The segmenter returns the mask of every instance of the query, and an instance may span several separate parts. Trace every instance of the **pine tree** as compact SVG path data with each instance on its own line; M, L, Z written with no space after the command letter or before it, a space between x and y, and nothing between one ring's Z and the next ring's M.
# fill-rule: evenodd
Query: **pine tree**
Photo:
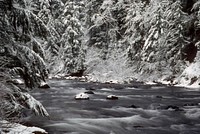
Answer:
M0 49L0 72L1 80L0 87L1 85L0 92L2 93L1 104L1 113L3 113L4 118L11 121L17 119L21 116L21 110L25 108L31 109L36 113L44 116L48 116L47 112L44 108L41 103L36 100L26 92L34 87L40 86L41 81L45 81L47 77L47 72L45 63L43 59L43 50L37 40L45 40L48 35L48 31L42 20L37 17L32 11L28 9L27 4L25 0L20 0L16 1L12 0L10 1L4 0L0 2L0 6L2 7L0 11L0 38L1 42ZM16 83L12 79L18 77L24 80L25 88L14 84Z
M144 17L145 19L144 15L146 12L146 10L145 3L140 1L139 2L135 1L128 1L127 14L124 19L126 23L125 24L124 28L125 30L124 41L127 47L127 51L131 66L135 66L136 70L135 71L139 70L140 66L141 59L141 55L142 47L144 43L145 32L146 30L145 28Z
M175 1L177 2L172 2L170 6L163 16L165 16L168 23L168 29L164 32L166 32L166 37L168 48L166 56L169 60L169 62L168 62L173 69L172 70L173 74L178 74L182 72L183 71L184 61L184 54L183 50L187 44L189 44L190 41L188 37L186 36L188 31L187 27L189 27L189 24L190 22L188 17L187 14L182 11L181 2L179 1Z
M67 1L65 4L65 9L64 11L59 18L60 18L62 23L64 27L64 31L61 37L60 42L60 46L59 50L60 56L60 60L64 62L64 68L62 71L63 73L67 73L68 74L77 72L84 69L83 65L84 59L84 52L82 44L83 44L82 39L83 41L83 21L82 14L81 12L83 8L83 4L81 2Z
M133 66L136 66L136 71L140 72L144 74L152 74L156 79L162 77L166 75L170 75L179 74L185 65L184 64L184 54L183 50L189 42L187 35L188 31L187 27L189 27L188 15L183 12L180 1L175 2L170 0L158 1L150 1L147 3L135 1L129 1L130 5L129 10L127 10L126 23L125 28L126 26L125 38L125 42L128 42L128 54Z
M142 48L141 55L141 60L142 60L140 65L143 69L141 70L146 73L152 73L153 70L157 76L158 77L162 77L163 74L166 69L163 69L167 66L166 64L166 60L168 60L164 58L162 53L165 52L165 48L167 48L167 46L165 43L166 39L165 36L165 31L167 28L167 23L163 15L166 9L169 4L168 0L167 0L160 2L161 1L156 1L150 2L147 8L146 9L146 13L144 17L145 18L144 21L146 31L147 31L144 37L144 44Z
M102 54L102 59L106 59L108 52L109 54L109 50L112 46L110 45L116 43L118 29L116 25L117 25L117 21L116 20L113 16L113 13L114 9L112 8L115 3L113 0L108 0L110 1L105 0L99 5L99 9L98 12L94 13L91 19L92 24L90 28L89 29L89 37L88 46L94 46L100 49Z

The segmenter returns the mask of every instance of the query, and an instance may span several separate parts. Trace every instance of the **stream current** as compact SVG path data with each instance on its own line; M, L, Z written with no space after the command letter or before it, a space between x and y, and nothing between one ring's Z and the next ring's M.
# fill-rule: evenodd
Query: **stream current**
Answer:
M26 124L29 124L43 128L50 134L200 134L200 89L191 89L161 85L146 85L141 83L123 84L112 84L90 83L73 80L58 80L54 79L49 81L50 89L36 89L31 93L35 98L41 102L50 114L49 118L35 116L33 115L30 117L25 119ZM95 94L89 94L90 98L89 100L75 100L74 97L77 94L89 91L91 91ZM109 100L105 98L109 95L115 95L119 98L116 100Z

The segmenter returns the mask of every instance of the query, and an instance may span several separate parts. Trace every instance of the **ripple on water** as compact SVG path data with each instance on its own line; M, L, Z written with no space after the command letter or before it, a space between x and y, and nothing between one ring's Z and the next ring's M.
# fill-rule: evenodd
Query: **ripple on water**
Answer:
M41 116L29 119L45 129L51 134L64 134L68 133L77 134L178 134L194 134L198 131L199 133L200 123L200 110L199 106L200 98L200 93L197 89L195 91L173 87L173 89L168 87L148 86L142 86L138 88L132 88L120 86L116 89L112 86L103 84L85 83L66 81L67 80L58 81L52 80L50 83L51 89L45 90L37 90L32 94L40 101L41 101L51 115L50 120L41 120ZM74 100L74 96L79 93L87 91L86 87L95 87L94 94L90 95L90 100L78 101ZM182 111L169 110L165 108L167 106L176 106L184 110ZM110 95L110 94L118 96L119 100L106 100L106 96ZM195 104L195 106L190 107L190 104Z

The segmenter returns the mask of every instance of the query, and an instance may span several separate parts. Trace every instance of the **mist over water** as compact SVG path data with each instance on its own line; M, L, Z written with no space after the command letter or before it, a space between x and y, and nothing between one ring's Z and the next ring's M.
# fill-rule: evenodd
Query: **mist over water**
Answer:
M46 108L50 115L50 119L33 116L25 120L28 123L45 129L51 134L125 134L179 134L196 134L200 132L200 90L192 90L184 88L172 87L161 85L143 85L142 83L122 84L111 84L89 83L65 80L51 80L50 83L51 89L45 90L38 89L31 94L42 103ZM91 90L95 94L89 94L90 98L89 100L75 100L74 96L79 93L85 92ZM109 95L114 95L118 96L118 100L109 100L105 98Z

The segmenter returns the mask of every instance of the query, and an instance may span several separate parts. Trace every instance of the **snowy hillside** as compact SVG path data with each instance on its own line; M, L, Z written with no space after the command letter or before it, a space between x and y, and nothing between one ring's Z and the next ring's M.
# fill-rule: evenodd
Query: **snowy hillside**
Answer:
M83 0L79 1L75 0L20 0L16 1L10 0L9 1L1 0L1 6L5 5L5 11L2 7L1 15L5 22L2 22L2 26L8 27L6 32L12 36L13 43L22 44L32 50L46 63L46 68L52 77L56 75L69 76L80 76L85 75L90 80L102 82L110 81L127 82L132 79L136 79L140 81L156 81L160 80L169 81L173 83L176 78L179 78L188 65L194 62L199 46L199 1L179 0L174 2L173 0L144 0L140 1L136 0ZM1 29L5 37L5 30ZM4 40L4 44L8 43Z
M73 1L67 0L62 4L55 3L61 8L59 16L52 16L48 23L57 31L58 35L54 38L55 44L50 46L51 43L47 43L48 46L46 51L47 57L47 65L51 74L55 75L59 74L63 76L67 76L76 74L77 76L86 75L89 80L101 82L115 81L116 82L128 82L129 80L136 79L140 81L167 81L174 83L175 79L179 77L189 64L193 63L198 50L199 32L199 1L187 2L189 1L181 1L163 0L162 2L158 0L154 1L147 1L127 0L123 1L103 0L99 1L93 0ZM49 11L53 9L48 6Z

